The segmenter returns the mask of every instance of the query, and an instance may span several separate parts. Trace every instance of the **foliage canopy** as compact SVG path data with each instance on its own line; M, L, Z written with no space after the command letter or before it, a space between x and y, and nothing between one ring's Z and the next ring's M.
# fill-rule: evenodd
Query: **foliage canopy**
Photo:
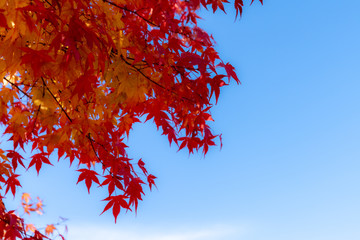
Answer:
M170 144L174 143L181 149L186 148L190 154L201 149L205 155L217 136L213 134L207 123L212 120L210 112L212 97L217 102L221 89L232 77L236 82L240 82L231 65L222 61L214 47L214 39L197 26L197 10L201 7L224 10L225 0L26 0L0 0L0 96L0 122L5 128L5 134L13 144L13 150L0 149L0 165L1 199L9 192L15 195L17 187L21 186L16 169L34 167L38 173L44 164L52 164L49 159L50 154L57 154L59 160L69 159L70 163L77 162L79 175L78 182L84 182L89 192L93 185L105 186L108 191L104 211L111 209L116 220L121 209L137 209L138 203L142 198L144 185L154 186L156 177L148 173L142 160L135 161L128 156L123 138L128 137L133 124L140 121L141 117L152 120L163 135L167 136ZM2 206L0 213L0 237L8 239L42 239L46 237L35 229L24 224L22 219ZM24 159L20 150L25 151L27 144L33 151L29 160ZM242 13L243 0L235 0L234 5L237 15ZM49 235L55 228L49 224L45 233ZM223 69L226 75L219 74L219 69ZM25 196L24 200L29 206L29 200Z

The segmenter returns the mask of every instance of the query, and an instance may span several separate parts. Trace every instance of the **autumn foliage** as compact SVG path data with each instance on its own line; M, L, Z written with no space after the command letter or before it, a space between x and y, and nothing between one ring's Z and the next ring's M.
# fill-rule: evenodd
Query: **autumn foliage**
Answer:
M214 39L197 25L197 11L200 7L224 11L225 0L0 0L0 120L5 129L4 141L12 141L13 149L0 149L0 198L10 192L14 195L20 186L18 168L35 168L38 174L44 164L52 165L49 157L55 155L61 161L67 160L78 165L78 183L84 182L89 192L92 186L101 186L108 191L104 211L112 210L115 220L121 210L136 210L139 202L142 198L144 185L155 186L155 177L146 170L144 160L130 159L124 139L128 137L134 123L151 120L168 140L170 144L174 143L181 149L185 148L191 153L201 150L205 155L216 137L206 122L213 121L210 112L213 103L217 102L221 89L231 78L240 83L232 66L222 61L214 47ZM0 237L8 239L43 239L46 235L26 229L22 219L4 207L0 210ZM237 15L242 13L243 0L235 0L233 4ZM30 157L24 157L26 149L31 149ZM49 235L50 227L44 234Z

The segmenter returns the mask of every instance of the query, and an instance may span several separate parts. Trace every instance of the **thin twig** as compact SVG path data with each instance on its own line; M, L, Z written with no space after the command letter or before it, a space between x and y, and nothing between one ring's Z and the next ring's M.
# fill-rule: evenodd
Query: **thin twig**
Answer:
M62 111L66 116L70 122L74 122L73 121L65 110L60 103L53 94L48 87L45 82L42 76L41 78L42 80L44 85L47 89L50 94L57 103L61 109Z
M2 78L7 81L9 83L14 87L17 89L23 94L29 98L32 99L32 97L22 90L20 87L13 83L5 77Z
M196 102L188 98L183 96L179 96L177 93L172 90L167 88L151 79L151 78L142 72L141 69L140 69L136 67L125 59L122 54L121 56L120 54L121 59L128 65L130 66L138 72L144 77L152 83L167 91L168 91L177 96L178 96L183 99L191 102L196 104Z

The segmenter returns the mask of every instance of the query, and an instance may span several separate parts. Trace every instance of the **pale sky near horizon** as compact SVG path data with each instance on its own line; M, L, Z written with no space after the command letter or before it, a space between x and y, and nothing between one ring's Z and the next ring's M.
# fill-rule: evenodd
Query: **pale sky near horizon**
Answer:
M45 202L45 215L31 220L40 223L51 223L56 221L58 216L68 218L68 239L164 240L337 240L360 240L360 29L360 1L356 0L264 0L263 6L256 2L249 8L247 0L242 19L236 20L230 4L228 15L202 11L201 16L205 19L199 23L206 31L212 33L217 43L216 47L224 61L232 63L236 68L242 84L238 86L234 83L222 90L218 104L212 111L215 122L210 125L216 133L222 133L224 147L213 147L205 158L200 153L190 157L185 151L178 152L174 146L170 148L166 137L162 136L151 123L136 125L129 140L129 154L135 159L143 158L149 171L157 177L157 188L151 192L145 191L144 201L140 203L137 214L121 212L116 225L110 210L99 217L105 205L106 190L93 188L89 196L83 183L76 185L77 175L66 161L57 163L55 156L53 162L56 167L45 167L38 178L33 170L21 177L23 189L33 196L40 196ZM9 196L7 201L16 207L18 203Z

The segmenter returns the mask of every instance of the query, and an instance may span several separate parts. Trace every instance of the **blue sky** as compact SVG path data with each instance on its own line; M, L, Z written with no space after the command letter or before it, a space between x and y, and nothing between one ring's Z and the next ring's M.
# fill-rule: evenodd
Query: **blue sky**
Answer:
M32 218L32 222L49 223L56 221L58 216L69 218L68 225L68 239L181 240L304 240L360 240L360 109L360 66L360 4L358 0L335 1L291 0L264 0L263 6L257 3L246 7L242 19L234 22L234 14L230 8L227 15L220 13L214 15L209 12L201 11L201 26L213 35L222 58L235 66L242 82L240 86L233 84L223 89L218 104L211 110L215 121L211 126L215 132L223 134L223 148L213 147L205 158L201 155L188 156L186 152L169 147L166 137L160 135L151 123L136 126L129 140L130 155L135 158L143 158L150 172L157 176L157 188L151 192L147 191L136 215L131 212L120 214L116 225L110 211L99 216L105 204L101 199L105 198L106 191L94 188L89 196L84 184L75 185L78 176L66 162L55 163L55 167L45 167L37 178L34 170L24 174L21 179L24 190L35 196L39 195L45 202L45 216ZM18 204L9 198L9 204Z

